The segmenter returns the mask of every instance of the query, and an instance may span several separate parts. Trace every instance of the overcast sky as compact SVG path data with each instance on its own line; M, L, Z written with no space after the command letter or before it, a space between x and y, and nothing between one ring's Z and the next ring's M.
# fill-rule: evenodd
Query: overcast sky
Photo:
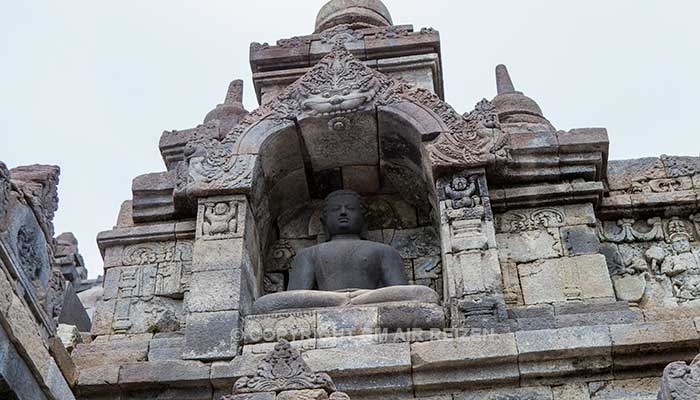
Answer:
M87 0L25 0L4 2L0 16L0 158L11 167L35 162L61 165L60 210L55 221L57 232L74 231L92 276L102 273L102 263L95 241L96 233L113 227L121 201L131 198L131 180L140 174L165 170L157 146L162 130L191 128L201 122L205 114L223 99L229 81L239 77L246 81L245 105L250 111L256 107L248 61L249 42L274 42L278 39L311 33L323 0L131 0L109 1ZM461 112L469 111L478 100L495 96L494 66L507 63L517 89L534 98L557 128L606 127L609 131L612 159L631 158L663 154L699 155L698 126L700 83L700 2L635 0L501 0L497 1L445 0L385 0L395 22L440 30L447 101Z

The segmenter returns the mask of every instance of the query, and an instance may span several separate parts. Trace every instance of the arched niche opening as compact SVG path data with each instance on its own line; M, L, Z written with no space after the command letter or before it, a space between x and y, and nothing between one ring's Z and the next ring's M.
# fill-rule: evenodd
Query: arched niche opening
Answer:
M429 286L442 295L442 266L436 194L429 154L423 143L445 128L437 116L429 110L407 101L385 106L373 107L369 110L314 116L304 116L283 122L264 119L249 128L239 142L239 154L253 155L256 159L256 172L252 179L250 202L260 240L261 264L258 278L262 295L285 290L293 257L300 249L314 245L326 239L320 218L325 197L334 190L347 189L360 193L364 201L368 226L368 239L388 244L396 248L401 255L411 283Z

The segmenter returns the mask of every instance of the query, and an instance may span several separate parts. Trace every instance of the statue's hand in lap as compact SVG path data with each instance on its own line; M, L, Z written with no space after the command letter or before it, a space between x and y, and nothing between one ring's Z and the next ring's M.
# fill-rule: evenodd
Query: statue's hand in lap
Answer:
M260 313L291 309L327 307L349 305L373 304L400 301L437 302L438 296L433 290L423 286L409 286L400 254L389 245L363 240L363 234L367 230L360 196L355 191L335 191L327 197L322 219L329 238L327 242L301 250L293 260L288 291L262 297L255 303L254 312Z

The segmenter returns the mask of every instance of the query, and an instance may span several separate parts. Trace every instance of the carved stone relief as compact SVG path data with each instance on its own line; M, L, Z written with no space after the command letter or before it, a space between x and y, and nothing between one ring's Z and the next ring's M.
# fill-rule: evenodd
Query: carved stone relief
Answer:
M498 220L499 231L504 232L520 232L559 227L563 225L565 220L565 216L560 210L553 208L516 211L508 213L499 217Z
M618 298L649 307L665 306L688 303L700 299L700 246L693 244L697 238L697 233L693 233L695 226L695 216L685 219L674 217L669 219L655 218L644 221L625 219L615 222L598 222L598 234L603 242L603 253L605 254Z
M658 400L694 400L700 398L700 356L689 365L685 362L676 362L672 363L665 368L663 374L661 388L658 396Z
M256 374L252 377L242 377L234 384L233 394L264 392L280 392L290 390L321 389L325 390L329 393L335 392L335 386L330 377L324 373L314 373L303 360L300 353L286 341L282 341L275 346L274 350L265 357L257 368Z
M336 43L345 44L350 43L362 40L364 37L364 33L360 31L351 29L349 25L342 24L325 31L320 34L321 38L321 42L324 44L338 44Z
M496 159L507 157L508 136L499 130L495 108L486 99L476 105L475 110L465 116L460 115L433 93L390 78L368 67L356 59L342 44L337 43L333 50L306 74L274 98L248 115L233 129L222 136L217 126L201 126L186 147L186 162L179 167L176 193L204 190L211 188L240 188L251 184L255 156L238 154L237 145L250 128L263 120L270 124L270 128L302 117L318 117L331 118L343 113L371 109L376 106L389 105L404 101L412 102L432 111L441 119L448 130L427 146L434 166L460 165L464 166L483 165Z
M31 280L37 279L41 272L42 264L42 260L37 251L36 243L38 239L39 232L34 228L28 225L24 225L18 230L17 237L17 246L20 263L26 276Z
M125 248L122 255L121 267L114 267L108 270L105 280L104 300L114 300L115 306L112 327L115 333L143 333L147 331L165 331L178 330L182 321L182 299L187 291L192 258L192 243L188 241L178 242L157 242L132 245Z
M245 203L234 200L226 200L218 201L217 200L200 203L199 207L198 226L197 237L206 240L218 240L242 237L245 224L245 222L242 218L244 214Z

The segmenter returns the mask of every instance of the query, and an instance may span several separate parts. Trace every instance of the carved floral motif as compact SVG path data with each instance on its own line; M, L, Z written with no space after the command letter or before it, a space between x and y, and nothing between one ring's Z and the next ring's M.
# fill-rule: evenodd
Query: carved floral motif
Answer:
M389 26L383 30L376 33L374 38L381 39L394 39L402 37L408 36L410 32L409 28L405 26Z
M287 342L283 340L275 346L274 350L266 356L258 366L256 374L252 377L242 377L234 385L233 393L278 392L289 390L323 389L330 393L335 391L335 386L330 377L324 373L314 373L303 360L300 353Z
M616 232L610 229L602 222L598 221L598 234L601 241L617 243L629 243L637 241L646 241L663 240L665 236L664 233L662 220L659 218L650 218L645 223L651 228L647 231L642 231L635 228L636 219L622 219L617 221L617 225L620 229Z
M509 213L501 217L502 232L517 232L544 229L552 227L559 226L564 222L565 218L562 212L556 209L539 209L533 210L517 211Z

